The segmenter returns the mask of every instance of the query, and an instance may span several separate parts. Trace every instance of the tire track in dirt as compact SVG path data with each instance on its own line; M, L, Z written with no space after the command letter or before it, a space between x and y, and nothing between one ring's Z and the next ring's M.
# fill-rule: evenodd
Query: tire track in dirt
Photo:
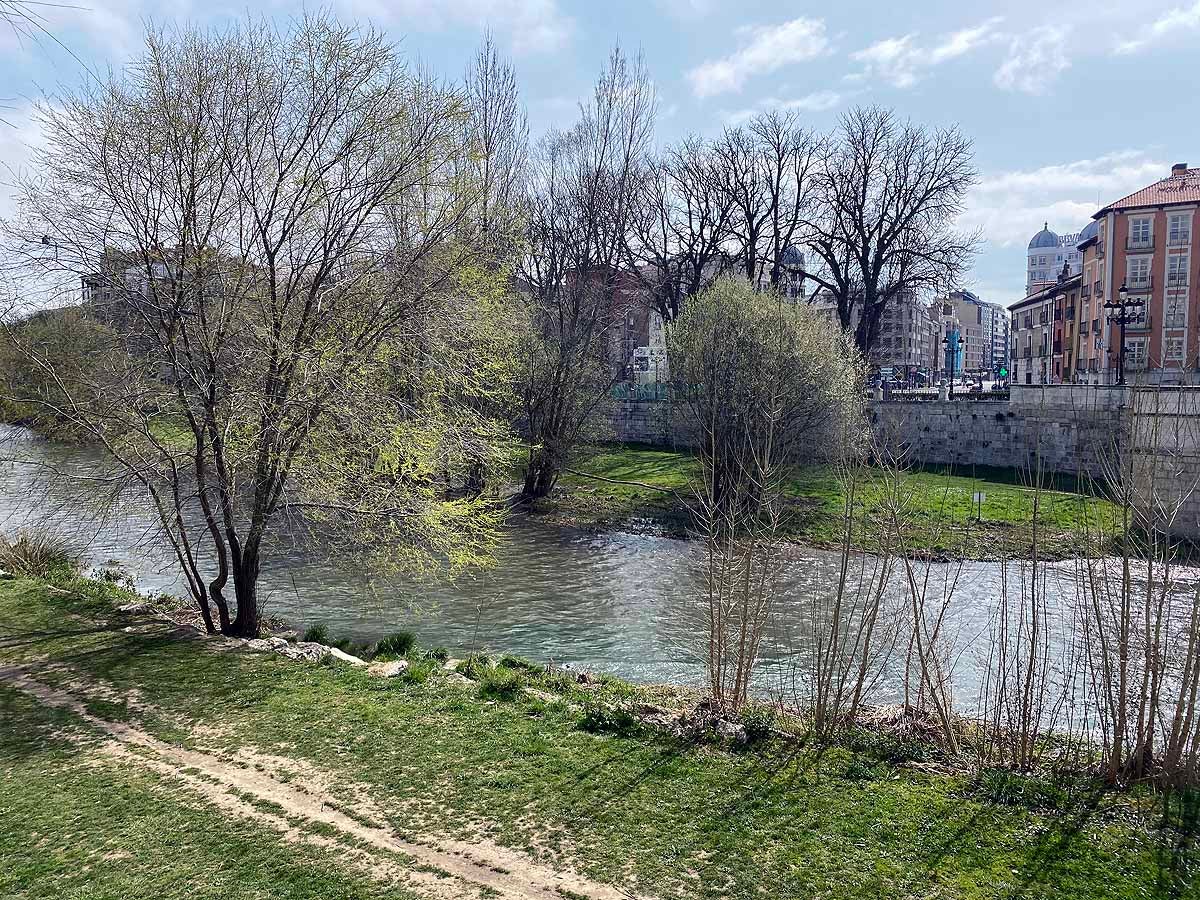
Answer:
M88 692L80 687L78 694L36 680L25 667L0 667L0 680L51 706L69 711L110 738L103 752L164 777L181 782L224 811L267 824L288 840L304 840L353 856L356 850L376 877L409 881L419 892L440 898L461 898L464 885L505 900L561 900L565 897L585 897L594 900L631 900L636 895L537 863L520 853L486 841L471 842L447 840L426 844L400 838L376 817L343 812L337 799L310 785L301 788L253 767L245 767L200 750L191 750L162 741L132 723L104 719L87 709ZM294 824L296 820L333 829L343 842L311 834ZM461 884L453 886L437 873L445 873ZM412 860L416 869L402 865L404 858Z

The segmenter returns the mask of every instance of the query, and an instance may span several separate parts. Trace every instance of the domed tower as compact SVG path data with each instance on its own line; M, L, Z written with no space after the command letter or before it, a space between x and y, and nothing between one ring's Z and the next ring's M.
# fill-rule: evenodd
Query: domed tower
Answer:
M1049 229L1047 223L1030 241L1028 245L1027 285L1025 293L1030 294L1038 284L1046 284L1054 282L1061 267L1061 261L1055 260L1060 252L1061 243L1059 235Z

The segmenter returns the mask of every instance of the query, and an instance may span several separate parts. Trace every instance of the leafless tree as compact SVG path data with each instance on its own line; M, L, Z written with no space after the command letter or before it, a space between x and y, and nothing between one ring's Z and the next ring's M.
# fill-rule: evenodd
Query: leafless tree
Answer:
M838 131L826 146L815 180L813 214L806 219L806 244L814 255L806 275L835 299L842 328L853 333L856 345L864 354L874 346L883 312L899 297L947 289L968 265L976 249L978 236L958 234L953 224L962 211L965 195L976 179L969 140L956 129L932 130L899 120L891 110L859 107L844 115Z
M727 267L726 251L733 208L733 195L723 187L717 152L708 144L693 135L660 156L649 156L641 165L638 193L631 209L629 237L624 263L637 281L652 309L668 324L678 316L686 299L708 287Z
M530 446L522 495L529 500L546 496L554 486L571 453L617 374L609 343L611 328L634 302L632 280L620 268L638 190L638 162L645 156L654 121L655 97L642 60L630 61L617 47L599 79L591 101L582 108L580 121L569 131L547 135L535 156L527 198L528 239L520 273L534 310L525 354L527 371L523 415Z
M502 59L489 33L473 59L465 77L466 98L470 112L469 152L466 157L476 189L480 247L489 249L500 258L507 260L521 235L521 202L528 163L528 127L526 114L521 105L516 74L510 63Z
M454 390L427 390L438 360L424 334L460 286L470 249L462 239L476 201L461 174L468 108L461 95L412 72L380 34L314 16L277 31L265 25L149 33L144 54L123 74L44 104L40 113L48 144L37 160L38 175L22 184L21 216L8 234L30 284L77 291L82 278L90 295L84 308L111 336L105 353L55 358L7 319L7 334L51 387L16 398L41 405L107 451L152 499L206 626L231 635L255 635L259 627L258 578L270 538L287 512L337 518L337 533L355 532L435 557L471 556L489 521L487 510L446 494L461 461L454 430L440 430L442 404Z
M721 187L732 207L730 219L731 253L736 266L753 285L778 287L786 266L785 253L805 238L805 222L814 215L813 201L817 170L824 143L822 139L800 126L796 114L773 112L762 113L746 125L727 129L715 145Z

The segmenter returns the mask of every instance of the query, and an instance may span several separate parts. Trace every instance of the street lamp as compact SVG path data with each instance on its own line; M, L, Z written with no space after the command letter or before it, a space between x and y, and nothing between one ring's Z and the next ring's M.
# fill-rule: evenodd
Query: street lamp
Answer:
M943 339L942 343L946 346L950 359L950 374L949 399L954 399L954 382L957 353L964 346L965 342L961 336L957 338L956 345L952 342L949 333Z
M1134 317L1134 311L1140 311L1145 305L1144 301L1139 299L1132 300L1128 298L1129 291L1124 280L1118 291L1118 300L1104 303L1103 308L1118 311L1106 317L1109 324L1119 324L1118 379L1118 385L1125 385L1126 325L1140 319L1140 315Z

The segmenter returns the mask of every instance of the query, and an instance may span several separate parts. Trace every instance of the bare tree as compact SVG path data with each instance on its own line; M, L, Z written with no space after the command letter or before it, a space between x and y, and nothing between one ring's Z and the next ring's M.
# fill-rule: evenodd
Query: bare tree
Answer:
M786 268L785 253L805 237L804 222L815 214L812 206L818 166L824 141L801 127L795 114L772 112L761 113L747 125L726 130L715 146L722 188L732 206L730 228L733 258L736 266L753 285L777 288Z
M686 299L706 289L728 267L725 253L733 207L733 195L723 188L718 157L714 149L697 137L690 137L658 157L652 156L642 162L638 193L631 209L629 241L625 250L625 265L637 280L652 309L668 324L678 316Z
M614 369L609 342L611 327L634 302L631 280L620 269L637 192L638 161L644 157L653 125L655 102L651 83L641 59L631 62L616 48L598 82L591 102L583 107L580 121L569 132L547 135L535 158L527 200L528 242L520 273L531 300L533 314L526 352L527 370L523 411L529 446L523 496L531 501L551 492L561 471L619 370Z
M883 313L898 297L947 288L971 261L979 240L976 235L959 235L953 224L963 209L965 195L976 179L969 140L956 129L933 130L899 121L891 110L858 107L845 115L825 151L815 182L816 202L806 224L806 243L816 257L806 275L834 298L843 329L854 334L855 343L864 354L874 346Z
M461 96L411 72L381 35L319 17L302 19L281 32L265 26L149 33L144 55L122 75L41 107L47 145L37 161L41 175L22 184L22 217L9 234L33 284L87 286L86 310L109 331L110 347L83 359L53 357L9 322L8 335L55 389L15 398L53 407L54 415L102 446L151 497L206 626L228 634L255 635L259 626L258 576L272 535L288 512L337 517L340 531L398 539L405 553L470 558L492 519L484 506L448 495L462 461L453 431L438 428L450 391L428 391L438 361L424 335L459 287L469 251L462 234L475 199L464 196L461 161L468 109Z
M522 193L528 162L528 127L526 114L521 105L515 70L499 54L489 33L468 68L465 80L466 98L470 112L469 129L469 151L466 157L478 201L477 216L482 246L506 259L520 238Z

